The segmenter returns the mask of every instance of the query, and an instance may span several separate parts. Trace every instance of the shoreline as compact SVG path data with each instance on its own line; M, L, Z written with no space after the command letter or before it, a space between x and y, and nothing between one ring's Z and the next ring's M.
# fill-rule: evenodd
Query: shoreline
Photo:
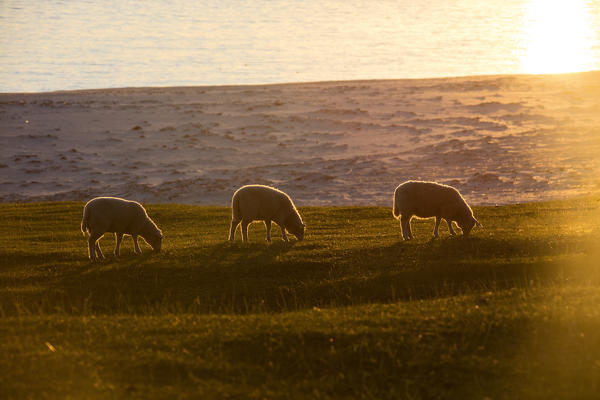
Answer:
M420 79L386 79L275 84L96 89L34 93L1 93L0 103L0 202L62 200L86 200L99 195L120 196L144 202L213 205L228 205L233 191L244 184L257 183L275 186L289 193L298 206L325 205L389 205L395 186L408 179L437 181L457 187L471 205L510 204L595 194L600 190L600 105L600 70L568 74L500 75Z
M403 83L411 81L419 82L424 81L477 79L481 78L485 79L506 78L510 77L523 78L533 78L537 77L544 78L550 77L563 78L571 76L600 74L600 70L582 71L558 73L534 73L471 75L458 76L413 78L387 78L381 79L377 78L371 79L327 80L288 82L264 83L237 84L183 85L151 86L136 86L108 87L73 89L59 89L46 91L24 92L0 92L0 96L7 95L41 95L64 94L89 94L123 90L132 91L139 90L194 89L223 89L246 88L260 88L282 86L307 85L326 85L352 83L353 84L364 84L381 82L398 83Z

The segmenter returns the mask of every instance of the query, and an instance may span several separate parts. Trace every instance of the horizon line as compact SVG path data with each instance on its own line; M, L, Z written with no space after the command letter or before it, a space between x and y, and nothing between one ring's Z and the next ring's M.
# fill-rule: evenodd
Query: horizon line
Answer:
M593 69L593 70L553 73L505 73L491 74L469 75L443 76L418 78L374 78L304 81L277 82L267 83L212 84L182 85L132 86L99 87L95 88L58 89L43 91L16 91L4 92L0 91L0 95L28 95L45 94L76 93L117 90L132 90L192 88L222 88L245 87L263 87L324 84L332 84L348 82L378 82L401 81L431 81L482 78L523 77L543 77L554 76L577 75L600 73L600 69Z

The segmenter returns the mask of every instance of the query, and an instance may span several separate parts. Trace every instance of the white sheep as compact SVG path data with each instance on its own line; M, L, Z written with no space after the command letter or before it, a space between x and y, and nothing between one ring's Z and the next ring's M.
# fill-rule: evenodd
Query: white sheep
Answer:
M161 249L163 236L161 231L149 217L141 204L137 202L114 197L100 197L90 200L84 207L81 229L83 233L89 231L88 246L89 258L93 261L105 258L97 241L107 232L115 232L116 244L114 250L114 256L119 256L121 243L124 233L133 236L134 248L136 255L141 253L137 240L139 235L158 253Z
M247 243L248 239L247 228L251 222L260 220L264 221L266 228L266 240L271 242L271 221L275 222L281 229L282 236L284 241L288 242L286 231L296 236L298 240L303 241L305 226L297 210L289 196L280 190L268 186L260 185L248 185L240 188L235 192L232 198L232 218L230 230L229 240L233 242L237 226L241 223L242 240Z
M434 238L439 236L438 230L442 218L446 220L450 234L456 235L451 222L455 221L462 230L463 235L467 236L474 226L482 226L474 217L471 209L459 192L453 187L432 182L412 181L407 181L398 186L394 191L393 214L395 218L401 217L401 224L403 239L408 240L413 238L409 220L414 216L424 218L435 217L435 227L433 232Z

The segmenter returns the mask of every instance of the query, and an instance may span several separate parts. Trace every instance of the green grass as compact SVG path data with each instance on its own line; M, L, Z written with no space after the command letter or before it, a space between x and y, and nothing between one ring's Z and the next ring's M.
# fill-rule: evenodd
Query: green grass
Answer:
M413 220L414 242L401 242L399 225L387 207L316 207L299 209L308 227L305 240L285 245L276 233L272 244L264 243L265 227L258 223L250 228L250 244L228 243L229 208L177 205L148 205L148 212L166 234L162 253L155 254L142 245L143 255L135 256L130 237L124 240L119 261L111 258L114 237L108 235L100 242L109 260L94 264L87 260L86 240L79 230L83 203L0 204L0 398L257 398L360 398L371 399L488 398L598 398L600 394L600 251L600 198L589 198L545 203L475 208L476 218L485 225L470 238L450 237L444 227L440 238L432 241L433 220Z

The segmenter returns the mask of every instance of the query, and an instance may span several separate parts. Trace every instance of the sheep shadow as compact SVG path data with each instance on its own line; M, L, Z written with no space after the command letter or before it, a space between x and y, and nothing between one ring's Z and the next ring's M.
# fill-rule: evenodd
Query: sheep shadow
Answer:
M537 284L551 284L568 279L580 278L600 280L599 274L591 270L590 263L581 265L579 269L569 270L560 257L571 252L579 245L574 241L558 242L549 247L547 242L523 238L502 239L474 237L449 236L425 241L397 241L388 245L361 249L349 254L347 258L357 260L362 265L363 277L343 281L344 288L340 283L326 283L320 290L324 292L331 291L347 293L348 302L391 301L401 299L415 299L448 296L476 291L488 291Z
M56 269L51 276L27 277L26 281L10 284L40 288L34 291L19 293L19 304L37 312L94 313L108 314L157 312L231 313L292 311L305 308L346 305L448 296L475 291L486 291L525 285L532 281L551 282L565 275L565 266L556 261L575 244L569 243L548 249L546 242L520 238L511 239L444 237L431 241L396 241L378 246L331 249L321 244L291 241L287 244L281 241L240 243L221 242L185 249L167 249L160 253L145 251L140 255L125 253L119 258L94 263L82 261L65 270ZM3 311L8 315L19 312L8 300L2 301ZM302 250L327 257L314 256L309 259L302 256Z
M190 312L244 312L282 308L280 291L321 272L323 265L317 262L284 262L285 255L297 245L296 241L274 243L238 243L222 242L197 248L192 251L166 250L160 253L145 251L139 255L124 253L118 259L108 256L106 260L98 262L80 261L79 266L62 271L52 278L36 278L27 284L40 286L42 290L22 295L20 301L32 305L41 312L59 309L68 313L90 312L95 313L132 313L152 311L177 312L183 310ZM16 312L9 305L7 313Z

